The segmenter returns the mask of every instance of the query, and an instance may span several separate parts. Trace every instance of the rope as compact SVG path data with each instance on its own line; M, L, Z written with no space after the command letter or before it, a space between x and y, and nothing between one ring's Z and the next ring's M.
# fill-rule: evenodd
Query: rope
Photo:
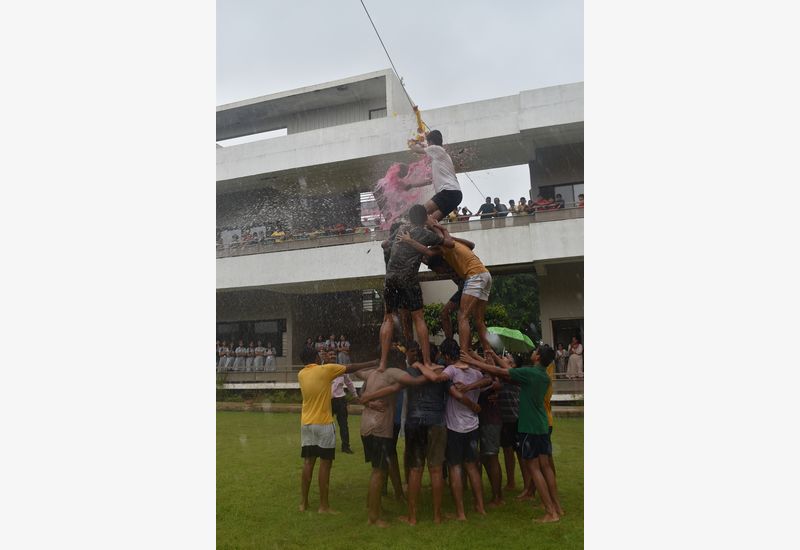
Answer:
M363 0L360 0L363 8L390 63L393 71L401 85L402 88L416 116L418 123L418 130L422 130L424 128L431 130L422 119L418 107L414 103L406 89L405 85L402 78L399 74L391 57L380 35L378 30L365 5ZM477 185L472 179L467 172L463 172L479 193L483 196L483 192L479 189Z
M363 1L364 0L360 0L365 12L368 17L371 24L389 60L393 70L398 79L405 94L412 108L416 109L416 106L410 97L401 78L377 29Z

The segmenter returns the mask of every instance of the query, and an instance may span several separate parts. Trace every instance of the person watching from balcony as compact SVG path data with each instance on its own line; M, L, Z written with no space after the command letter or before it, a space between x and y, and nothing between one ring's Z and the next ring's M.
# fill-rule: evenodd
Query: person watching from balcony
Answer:
M457 221L458 221L458 209L456 208L448 214L446 219L448 223L453 223Z
M226 368L228 356L230 352L230 349L226 340L223 340L221 345L218 350L219 358L217 367L219 371L225 370Z
M470 217L474 215L465 205L461 210L461 214L458 219L458 221L468 221Z
M584 208L584 196L583 194L579 194L578 197L578 207L580 208Z
M528 208L527 201L525 197L520 197L519 201L515 209L514 215L526 215L528 212Z
M388 355L392 341L393 325L392 313L402 308L408 309L417 332L425 364L431 365L428 331L423 314L423 300L418 275L422 254L406 240L395 239L390 250L386 271L384 294L385 312L380 331L381 355L380 367L385 369ZM427 250L427 245L437 245L445 243L446 230L433 217L426 214L425 207L418 204L411 207L409 214L411 225L403 225L398 230L398 235L402 233L410 240ZM451 239L448 246L452 246ZM426 228L426 222L430 228Z
M325 345L325 341L323 336L322 335L318 335L318 336L315 343L314 348L316 352L324 351Z
M481 216L480 220L493 218L496 212L496 208L492 201L491 197L486 197L485 203L478 209L477 214Z
M235 351L235 344L232 339L229 344L226 359L225 366L225 370L233 370L234 368L236 358Z
M567 376L570 380L579 378L583 378L583 355L584 349L577 336L573 336L570 344L567 368Z
M247 371L253 370L255 357L255 344L253 340L250 340L247 349L246 363L245 366Z
M272 232L271 236L276 243L283 242L286 237L286 232L282 228L280 224L277 224L276 229Z
M565 207L565 202L561 194L556 194L553 209L564 209Z
M463 197L460 185L457 179L451 157L443 147L443 136L439 130L432 130L426 134L427 147L417 143L409 143L409 147L414 153L425 154L431 159L431 181L417 184L406 184L405 189L409 190L415 187L421 187L433 184L435 195L423 205L427 214L433 217L437 222L459 205Z
M509 209L505 204L501 203L499 197L494 197L494 203L496 211L496 217L504 217L508 216Z
M350 364L350 349L351 345L344 334L341 334L337 343L337 347L336 347L338 355L337 354L338 363L345 365Z
M516 207L514 199L509 199L508 211L510 212L512 216L515 215L516 211Z
M239 338L238 345L235 350L235 361L233 365L234 370L240 371L244 370L246 366L246 362L247 348L244 344L243 340Z
M553 202L549 199L544 198L540 193L534 203L534 208L536 212L549 209L552 203Z
M266 349L262 344L262 340L258 340L255 348L254 349L255 355L253 363L253 370L258 371L264 370L265 363Z
M325 343L324 347L326 351L333 351L338 353L337 349L338 347L338 341L334 333L331 333Z
M272 372L276 371L276 350L273 346L271 342L268 342L266 347L265 356L265 372Z

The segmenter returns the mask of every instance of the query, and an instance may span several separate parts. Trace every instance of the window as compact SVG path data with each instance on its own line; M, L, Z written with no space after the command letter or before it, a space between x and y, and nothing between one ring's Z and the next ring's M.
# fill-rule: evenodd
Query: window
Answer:
M387 115L387 111L386 106L382 108L369 110L369 120L371 120L379 118L385 118Z

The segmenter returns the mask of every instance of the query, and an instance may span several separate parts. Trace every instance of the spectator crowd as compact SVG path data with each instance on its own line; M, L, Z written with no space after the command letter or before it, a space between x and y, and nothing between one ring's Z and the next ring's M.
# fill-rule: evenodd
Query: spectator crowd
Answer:
M276 372L276 360L277 352L271 341L267 343L264 347L261 340L250 340L247 346L244 339L238 339L238 346L233 339L229 343L227 340L217 341L217 372Z
M272 225L267 224L240 228L218 228L216 234L217 249L221 249L227 246L233 248L243 248L254 245L279 243L292 240L310 240L327 237L356 234L368 234L373 230L366 226L348 227L341 222L329 227L323 227L310 231L299 230L291 231L279 223ZM479 216L481 220L504 217L509 215L516 216L533 215L537 212L563 209L569 207L584 208L584 195L580 194L576 203L567 205L560 194L556 194L554 199L538 196L535 201L520 197L518 201L509 198L508 205L501 203L499 197L487 197L485 201L474 214L467 206L459 206L443 218L442 223L453 223L467 221L474 216ZM226 232L230 234L230 242L226 242L222 235Z

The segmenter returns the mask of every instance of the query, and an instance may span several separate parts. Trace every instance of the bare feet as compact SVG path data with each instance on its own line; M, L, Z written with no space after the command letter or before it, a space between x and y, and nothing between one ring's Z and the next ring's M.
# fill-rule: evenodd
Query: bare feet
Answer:
M516 489L516 485L514 484L507 484L504 488L504 490L509 491L517 490Z
M539 519L534 519L533 521L537 523L545 523L558 522L559 518L556 514L555 516L548 513L546 515Z
M305 512L307 509L307 504L301 503L298 508L300 512Z
M467 521L467 519L465 515L461 515L459 516L451 513L447 513L444 518L450 520Z
M378 519L373 522L369 521L368 520L368 525L374 526L382 528L388 527L388 523L380 519Z
M533 495L532 495L527 492L523 492L518 495L515 499L520 501L524 501L533 499Z
M442 519L441 516L434 516L433 521L434 524L438 524L437 525L442 523Z
M340 513L330 508L324 508L320 507L317 512L321 514L326 514L337 515Z
M486 505L490 508L495 508L501 506L505 504L505 501L502 499L495 499L491 501Z
M418 523L416 519L409 518L408 516L399 516L398 519L401 522L409 525L414 526Z

